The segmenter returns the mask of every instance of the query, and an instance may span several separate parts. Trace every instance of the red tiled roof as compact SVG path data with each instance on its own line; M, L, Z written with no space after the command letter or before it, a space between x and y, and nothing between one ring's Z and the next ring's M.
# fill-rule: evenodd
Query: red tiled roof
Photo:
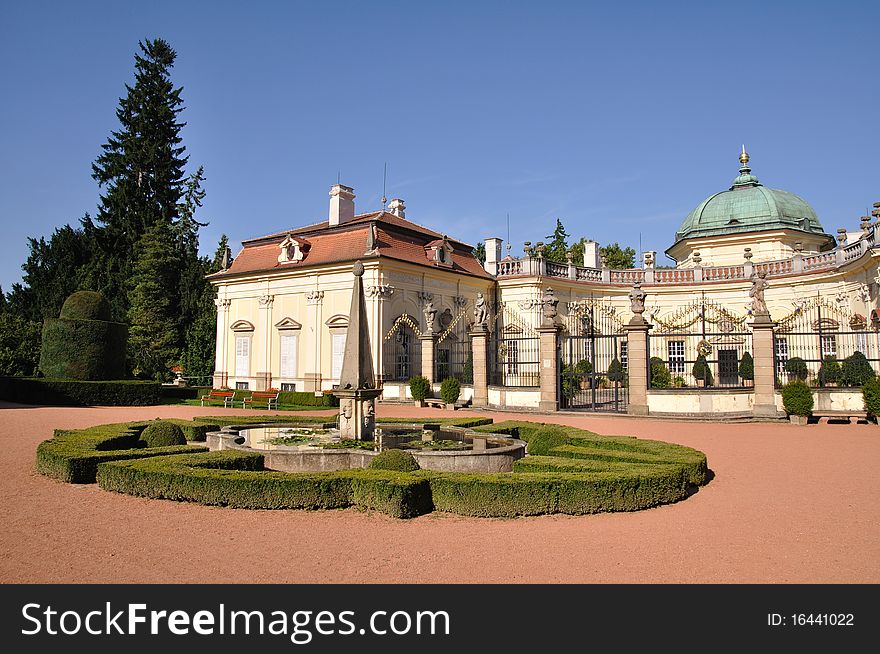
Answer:
M433 231L389 213L373 213L362 215L343 225L331 228L325 223L292 230L245 241L244 246L229 269L209 276L214 279L256 272L272 272L286 269L307 268L328 264L385 257L428 267L434 267L485 278L491 277L471 254L471 246L455 240L448 239L453 248L452 266L438 266L428 259L425 249L426 244L440 235ZM307 234L310 247L303 261L279 263L280 244L288 234ZM371 254L366 253L368 238L369 226L374 221L376 225L376 250Z

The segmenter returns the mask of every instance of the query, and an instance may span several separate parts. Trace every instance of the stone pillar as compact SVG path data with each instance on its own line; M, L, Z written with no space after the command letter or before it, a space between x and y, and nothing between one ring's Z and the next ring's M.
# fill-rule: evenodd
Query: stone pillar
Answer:
M488 407L488 363L489 359L488 355L489 333L487 329L476 329L470 333L472 347L473 373L473 396L472 403L474 407Z
M775 370L774 329L776 325L770 318L769 314L756 314L751 325L752 330L754 371L754 392L753 417L777 417L778 413L775 401Z
M421 346L421 375L428 379L429 382L433 384L435 382L436 370L436 336L433 332L429 332L420 336Z
M635 315L624 328L627 333L627 356L628 360L627 369L629 399L628 408L628 413L632 415L648 415L649 411L647 391L649 386L649 349L648 338L649 330L653 327L640 315Z
M301 375L304 379L304 392L320 393L322 386L322 360L321 356L324 327L322 320L322 306L324 294L324 290L313 290L306 293L307 307L307 324L311 325L312 329L310 336L312 342L307 344L303 351L308 352L311 345L312 359L311 364L306 364Z
M259 311L257 324L252 345L254 349L256 369L255 391L264 391L271 387L272 381L272 329L273 325L272 312L274 301L274 295L266 294L258 298Z
M539 410L547 412L558 411L559 407L558 400L558 339L560 328L557 324L550 326L543 326L536 328L539 334L540 382L540 393Z

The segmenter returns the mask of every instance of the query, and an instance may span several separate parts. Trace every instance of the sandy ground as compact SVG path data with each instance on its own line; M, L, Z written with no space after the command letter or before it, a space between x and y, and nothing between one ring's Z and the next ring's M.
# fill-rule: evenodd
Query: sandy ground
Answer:
M706 453L715 479L687 501L636 513L506 519L475 519L437 513L406 521L354 510L320 512L236 510L130 497L101 491L96 485L68 485L34 473L35 447L58 427L76 427L138 419L261 412L178 406L135 408L37 408L0 404L4 448L0 457L0 582L193 583L443 582L604 583L880 583L880 427L873 425L811 425L804 429L785 424L679 422L580 415L510 416L571 424L605 434L625 434L662 439L698 448ZM442 416L442 410L384 405L378 416Z

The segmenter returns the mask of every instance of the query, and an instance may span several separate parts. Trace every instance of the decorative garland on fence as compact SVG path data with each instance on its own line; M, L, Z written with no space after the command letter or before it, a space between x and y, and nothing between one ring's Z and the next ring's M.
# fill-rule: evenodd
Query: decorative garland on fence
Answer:
M396 320L384 338L384 342L390 340L394 335L401 325L407 325L413 330L417 337L422 335L418 323L406 313L402 313Z
M467 307L466 307L460 311L458 315L454 318L445 331L441 333L437 340L438 344L444 341L453 331L458 323L464 315L468 313Z
M748 316L737 316L715 302L700 299L679 309L666 320L654 316L653 321L664 331L680 331L692 326L698 322L703 316L702 307L710 310L716 315L710 316L705 316L705 321L711 324L717 324L727 320L735 326L743 327ZM688 317L692 311L694 315L688 319ZM683 322L677 321L686 320Z
M569 312L568 319L579 319L584 316L588 307L598 311L601 315L611 320L614 333L622 333L624 325L622 318L617 314L617 307L606 303L596 301L592 299L584 299L568 304ZM567 326L570 332L575 325L569 324Z
M821 296L817 296L808 299L799 303L796 300L794 311L781 319L776 321L778 330L783 331L787 331L791 329L795 321L809 310L821 307L830 310L841 322L848 321L851 317L851 313L843 310L841 307Z

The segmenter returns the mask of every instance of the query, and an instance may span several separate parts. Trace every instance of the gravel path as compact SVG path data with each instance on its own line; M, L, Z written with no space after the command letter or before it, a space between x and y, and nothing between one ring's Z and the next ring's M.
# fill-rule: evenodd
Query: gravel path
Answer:
M475 519L437 513L406 521L355 510L318 512L237 510L144 499L104 492L95 485L68 485L34 473L35 448L58 427L79 427L126 420L261 412L178 406L135 408L33 408L0 403L0 423L4 429L0 473L0 582L195 583L367 583L471 583L476 582L569 583L880 583L880 427L873 425L812 425L804 429L785 424L680 422L579 415L540 416L492 414L495 418L536 419L574 425L604 434L624 434L662 439L705 451L716 478L685 502L634 513L504 519ZM446 415L442 410L380 405L379 416L436 417Z

